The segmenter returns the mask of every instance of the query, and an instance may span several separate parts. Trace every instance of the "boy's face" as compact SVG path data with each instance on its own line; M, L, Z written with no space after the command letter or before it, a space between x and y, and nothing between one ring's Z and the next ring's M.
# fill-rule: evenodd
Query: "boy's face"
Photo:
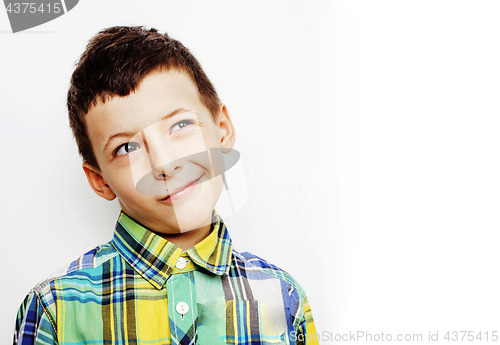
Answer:
M231 149L234 144L234 129L225 106L221 105L216 122L209 111L200 101L197 88L186 73L173 70L153 73L145 77L135 92L126 97L114 97L91 108L86 117L88 132L100 171L84 163L84 168L91 186L97 194L109 200L117 197L124 212L149 229L163 234L173 234L201 228L211 223L211 213L220 195L223 185L222 175L214 174L213 162L206 153L209 148Z

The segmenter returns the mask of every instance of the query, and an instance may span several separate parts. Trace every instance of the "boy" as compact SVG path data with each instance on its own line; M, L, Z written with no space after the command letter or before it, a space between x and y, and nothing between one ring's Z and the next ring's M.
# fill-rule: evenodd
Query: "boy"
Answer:
M316 343L316 331L306 295L296 281L281 269L249 253L239 253L234 250L226 226L214 208L225 182L222 155L231 152L235 139L235 131L228 113L198 62L182 44L166 35L139 27L114 27L102 31L90 41L72 76L68 97L69 118L89 184L96 194L108 200L118 199L121 210L112 241L90 251L50 278L38 284L26 297L18 313L14 343L27 344L276 344Z

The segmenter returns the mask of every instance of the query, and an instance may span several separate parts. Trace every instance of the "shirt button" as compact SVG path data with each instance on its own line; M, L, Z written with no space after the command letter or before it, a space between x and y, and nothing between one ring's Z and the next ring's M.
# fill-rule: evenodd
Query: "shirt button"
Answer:
M176 311L181 315L184 315L188 313L189 309L189 307L187 303L183 302L179 302L176 307Z
M179 257L178 261L177 259L176 267L179 269L184 269L186 267L187 261L184 257Z

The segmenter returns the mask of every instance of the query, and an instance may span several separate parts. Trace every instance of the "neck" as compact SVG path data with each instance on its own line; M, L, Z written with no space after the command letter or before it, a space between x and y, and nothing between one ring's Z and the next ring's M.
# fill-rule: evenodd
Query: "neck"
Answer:
M188 231L184 233L172 234L156 233L160 236L179 247L184 251L194 246L200 242L204 239L210 234L211 225L210 223L202 227Z

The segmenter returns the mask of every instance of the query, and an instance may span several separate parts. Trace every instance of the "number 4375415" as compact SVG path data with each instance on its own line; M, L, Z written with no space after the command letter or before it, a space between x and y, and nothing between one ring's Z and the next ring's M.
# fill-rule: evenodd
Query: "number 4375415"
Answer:
M444 335L444 339L448 341L487 341L485 342L492 341L496 341L499 339L498 335L498 331L492 331L490 332L486 331L480 332L482 331L449 331Z
M39 5L36 3L9 3L6 8L7 12L10 13L40 13L48 12L49 13L56 13L56 14L61 12L61 8L60 3L43 3Z

